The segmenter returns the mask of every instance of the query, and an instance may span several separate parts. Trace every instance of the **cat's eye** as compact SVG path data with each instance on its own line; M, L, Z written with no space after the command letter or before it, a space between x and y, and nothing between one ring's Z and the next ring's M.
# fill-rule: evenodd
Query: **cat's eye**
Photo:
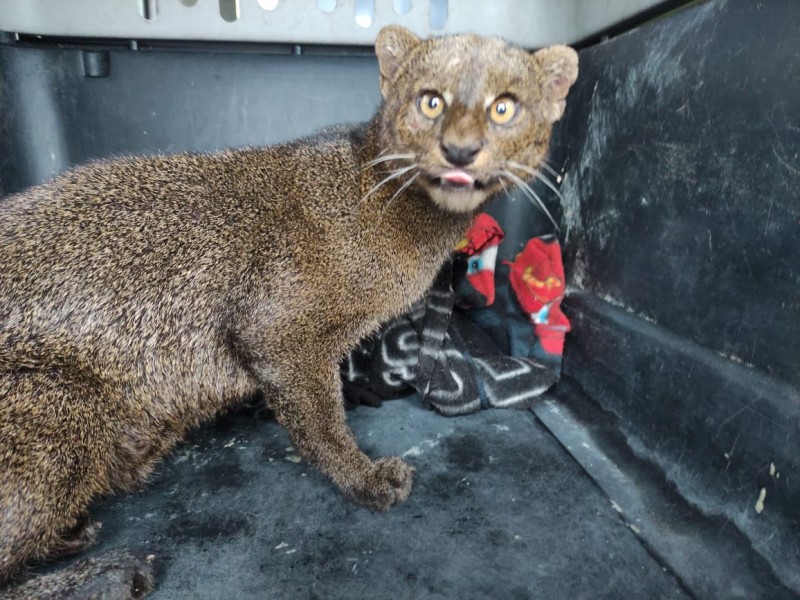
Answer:
M425 117L432 120L438 118L444 111L446 104L444 98L440 95L434 92L425 92L420 96L419 103L419 109Z
M494 100L494 101L489 108L489 117L494 124L503 125L508 123L513 119L517 112L517 103L511 96L501 96Z

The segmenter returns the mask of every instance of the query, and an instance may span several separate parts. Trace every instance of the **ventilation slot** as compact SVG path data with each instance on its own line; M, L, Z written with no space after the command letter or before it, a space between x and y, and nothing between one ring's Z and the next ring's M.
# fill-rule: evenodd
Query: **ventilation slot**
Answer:
M393 7L396 14L400 15L404 15L410 12L412 7L411 0L393 0Z
M157 17L158 11L158 0L138 0L138 7L139 13L142 18L147 21L152 21Z
M355 22L361 27L365 29L369 28L373 24L375 13L375 0L356 0L355 5Z
M220 17L227 22L236 22L240 17L240 5L239 0L219 0L219 7Z

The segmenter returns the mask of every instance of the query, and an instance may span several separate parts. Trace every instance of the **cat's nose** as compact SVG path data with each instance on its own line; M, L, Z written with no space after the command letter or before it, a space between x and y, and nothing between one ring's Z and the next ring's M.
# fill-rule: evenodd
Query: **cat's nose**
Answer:
M467 145L441 144L441 150L446 160L457 167L463 167L469 165L475 160L482 147L481 142L475 142Z

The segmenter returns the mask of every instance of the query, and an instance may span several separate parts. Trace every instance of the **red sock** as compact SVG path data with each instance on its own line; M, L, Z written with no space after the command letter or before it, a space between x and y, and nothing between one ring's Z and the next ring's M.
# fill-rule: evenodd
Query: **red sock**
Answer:
M560 246L556 237L547 237L531 239L510 265L511 269L510 278L511 285L524 312L528 314L543 349L548 354L560 356L563 352L564 335L570 330L569 321L559 307L565 291L565 281Z

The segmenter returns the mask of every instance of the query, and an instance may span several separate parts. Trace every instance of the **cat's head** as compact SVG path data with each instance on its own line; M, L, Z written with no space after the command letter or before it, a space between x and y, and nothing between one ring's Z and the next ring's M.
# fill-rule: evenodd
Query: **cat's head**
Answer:
M578 75L578 53L566 46L552 46L531 54L500 39L466 34L422 40L401 26L387 26L379 32L376 42L383 105L380 142L385 156L395 155L398 169L416 165L398 176L398 181L411 181L423 187L435 203L450 211L471 212L491 195L499 191L504 181L514 187L514 177L528 181L545 158L550 140L552 124L563 115L568 90Z

